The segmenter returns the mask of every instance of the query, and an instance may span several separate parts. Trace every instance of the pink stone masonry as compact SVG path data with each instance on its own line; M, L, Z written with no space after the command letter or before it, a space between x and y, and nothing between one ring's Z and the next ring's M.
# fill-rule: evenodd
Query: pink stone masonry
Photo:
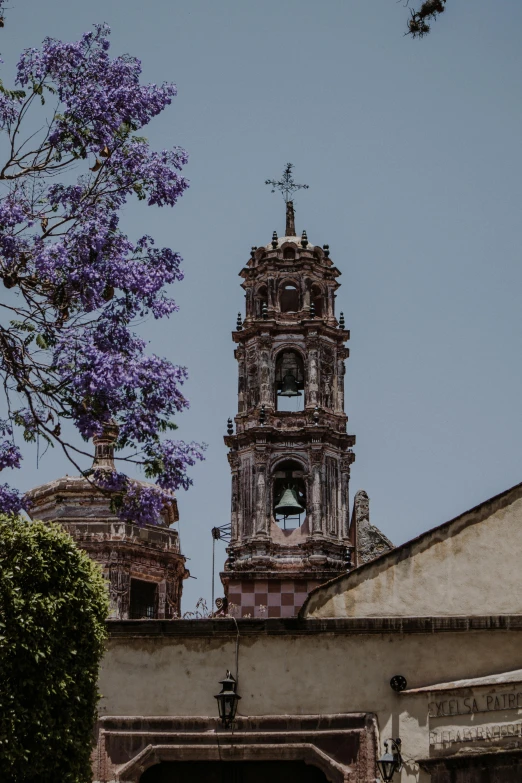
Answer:
M296 616L304 602L308 593L320 584L318 581L308 580L291 580L287 579L283 581L270 581L262 580L250 582L242 582L238 580L231 580L229 586L229 613L239 617L275 618Z

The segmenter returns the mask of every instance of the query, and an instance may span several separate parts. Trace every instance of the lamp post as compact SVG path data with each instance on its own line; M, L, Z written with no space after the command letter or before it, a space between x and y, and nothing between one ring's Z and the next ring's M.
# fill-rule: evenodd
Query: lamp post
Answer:
M378 759L377 764L380 775L384 783L390 783L395 773L396 772L401 772L403 763L400 751L401 745L400 737L396 739L390 739L384 742L385 751L383 755ZM391 752L389 752L388 747L389 742L391 745Z
M219 694L215 695L218 703L219 716L224 727L228 729L235 718L238 702L241 697L236 693L237 683L231 672L227 670L224 680L220 681L222 688Z

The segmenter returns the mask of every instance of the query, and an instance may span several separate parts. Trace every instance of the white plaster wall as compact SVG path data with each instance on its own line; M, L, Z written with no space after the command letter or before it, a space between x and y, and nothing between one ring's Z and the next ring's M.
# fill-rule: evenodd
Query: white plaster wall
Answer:
M401 696L390 689L389 680L394 674L403 674L412 688L440 682L512 670L520 667L520 635L515 632L477 631L473 632L422 634L322 634L269 636L265 635L247 636L240 639L239 672L240 714L245 715L324 714L358 712L372 712L377 715L381 738L401 736L406 758L428 757L429 753L428 716L428 698L425 694ZM204 638L165 636L156 638L121 637L111 641L102 666L100 681L101 715L182 716L207 716L218 714L214 697L227 668L235 669L235 639L212 636ZM408 761L401 778L401 783L424 783L430 779Z
M399 548L382 559L336 581L312 594L304 610L306 617L315 618L482 615L497 614L517 614L522 612L522 583L520 562L522 550L522 497L499 509L475 524L468 524L471 513L451 524L451 532L434 530L410 544L408 549Z

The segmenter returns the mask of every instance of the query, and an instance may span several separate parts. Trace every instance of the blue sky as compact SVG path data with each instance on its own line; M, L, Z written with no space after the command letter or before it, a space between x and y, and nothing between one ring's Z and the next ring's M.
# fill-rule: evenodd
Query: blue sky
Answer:
M311 186L296 199L297 225L316 244L328 243L342 275L337 305L353 335L346 376L349 429L357 438L351 493L363 487L370 495L371 520L398 544L522 480L521 260L522 4L513 0L451 0L429 37L419 42L403 36L408 10L393 0L225 0L73 1L12 1L0 39L6 84L22 48L38 45L45 35L73 41L96 21L111 25L113 53L129 52L143 60L144 81L175 80L180 92L170 108L149 127L148 137L157 148L182 144L191 155L186 171L192 187L174 210L147 208L138 202L127 207L124 220L131 236L147 233L183 254L186 279L173 290L181 309L169 322L148 322L141 327L153 351L189 367L191 410L178 419L180 437L209 443L206 463L193 469L194 488L179 496L182 544L194 577L186 585L184 608L190 610L199 596L210 597L211 527L228 522L230 501L229 470L223 440L227 418L236 412L236 370L230 333L244 304L238 276L252 245L267 244L274 230L284 233L284 204L263 182L280 174L287 160L295 164L296 179ZM56 453L47 454L37 470L35 453L29 450L23 468L11 480L24 489L72 470ZM219 565L225 552L217 547Z

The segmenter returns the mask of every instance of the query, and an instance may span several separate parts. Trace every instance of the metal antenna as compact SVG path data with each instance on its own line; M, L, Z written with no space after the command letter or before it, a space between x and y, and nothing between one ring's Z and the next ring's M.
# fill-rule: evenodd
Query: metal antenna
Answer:
M215 527L211 530L213 542L212 561L212 603L211 614L214 614L215 582L215 544L216 540L221 540L229 544L231 540L231 523L219 527Z

